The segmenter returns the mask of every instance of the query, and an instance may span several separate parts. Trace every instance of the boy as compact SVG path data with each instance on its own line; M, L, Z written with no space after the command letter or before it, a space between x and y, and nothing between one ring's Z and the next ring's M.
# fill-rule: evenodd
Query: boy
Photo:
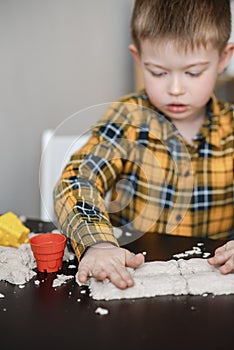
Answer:
M126 267L136 268L144 262L143 254L135 255L119 246L113 234L112 225L130 228L134 230L192 236L208 236L212 238L228 238L233 226L233 174L234 114L232 105L217 100L213 93L217 77L229 64L234 48L234 44L228 43L231 27L230 1L226 0L135 0L131 23L133 44L129 46L130 51L142 70L145 89L144 91L126 96L110 106L101 120L93 129L93 133L88 143L72 157L55 187L54 193L55 207L60 229L70 237L72 245L79 260L78 278L81 283L85 283L90 275L99 280L108 278L118 287L123 289L133 285L133 281ZM221 273L228 273L234 270L234 241L230 241L224 246L219 248L209 260L210 264L219 264ZM113 189L109 210L105 205L103 199L108 189Z

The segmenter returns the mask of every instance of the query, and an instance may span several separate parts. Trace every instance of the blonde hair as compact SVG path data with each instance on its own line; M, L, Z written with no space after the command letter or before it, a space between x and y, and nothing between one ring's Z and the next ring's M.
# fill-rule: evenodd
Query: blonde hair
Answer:
M195 48L201 46L207 47L209 45L221 52L227 43L231 33L231 9L229 0L135 0L131 21L131 32L133 41L139 52L141 48L141 41L145 40L156 41L173 40L179 49Z

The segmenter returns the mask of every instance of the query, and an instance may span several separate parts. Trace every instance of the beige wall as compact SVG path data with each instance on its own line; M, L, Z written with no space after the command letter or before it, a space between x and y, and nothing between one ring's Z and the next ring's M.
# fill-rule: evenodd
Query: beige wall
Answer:
M0 158L1 162L0 181L0 214L10 210L19 215L25 215L29 217L38 217L40 204L39 179L40 153L40 139L43 130L47 128L55 128L75 112L93 105L112 101L133 89L133 75L132 60L128 50L128 45L130 41L129 24L132 0L1 0L0 5L0 46L1 50L0 59L0 116L1 120L0 139ZM90 112L89 118L83 117L80 112L78 122L74 126L73 130L79 134L89 127L100 116Z

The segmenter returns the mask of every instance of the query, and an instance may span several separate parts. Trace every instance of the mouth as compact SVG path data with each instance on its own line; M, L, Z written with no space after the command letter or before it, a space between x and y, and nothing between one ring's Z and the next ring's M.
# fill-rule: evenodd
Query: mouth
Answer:
M170 103L172 104L168 104L167 107L168 110L175 113L182 113L186 111L187 111L188 107L189 106L181 103Z

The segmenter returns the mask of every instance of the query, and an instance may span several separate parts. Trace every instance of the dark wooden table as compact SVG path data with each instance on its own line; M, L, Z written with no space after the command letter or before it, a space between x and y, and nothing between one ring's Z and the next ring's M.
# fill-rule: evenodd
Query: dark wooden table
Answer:
M167 296L130 300L95 301L90 298L86 287L79 287L73 279L55 290L51 285L57 273L46 274L38 272L38 275L29 282L21 289L17 286L4 282L0 282L0 292L4 294L6 298L0 299L0 350L8 350L21 348L25 350L66 349L100 349L104 350L141 349L157 349L161 350L174 349L192 349L209 350L233 348L234 304L234 295L224 296ZM173 254L190 249L198 242L204 242L204 250L213 253L214 249L224 242L206 239L177 237L153 234L147 234L127 246L134 252L147 251L146 260L167 260L172 258ZM27 225L35 232L48 232L54 228L52 224L40 222L36 220L28 220ZM68 269L68 263L64 262L61 272L68 275L75 274L77 269ZM109 309L109 314L104 316L96 314L95 309L100 306ZM35 278L43 282L37 287L34 282ZM80 293L85 289L85 294Z

